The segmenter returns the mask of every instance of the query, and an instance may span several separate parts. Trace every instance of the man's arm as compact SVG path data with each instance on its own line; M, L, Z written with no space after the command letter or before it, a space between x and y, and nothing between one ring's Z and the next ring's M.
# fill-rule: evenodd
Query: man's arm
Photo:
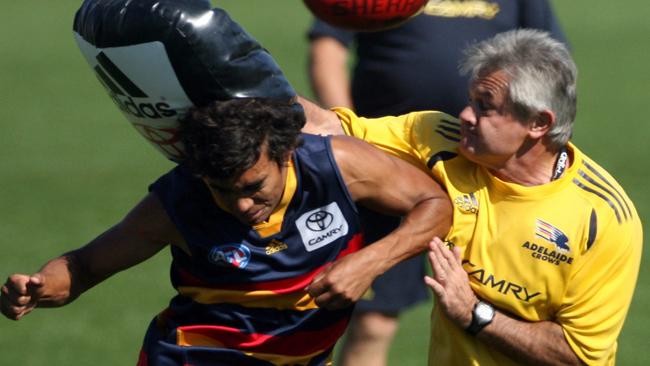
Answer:
M561 325L551 321L529 322L514 318L497 310L492 323L484 328L477 336L479 340L523 363L530 365L585 365L573 351L564 336Z
M311 41L310 45L309 64L309 73L313 91L320 103L327 108L336 106L352 108L353 104L350 89L350 83L347 63L348 57L348 48L333 37L319 37Z
M36 273L31 275L15 274L10 276L2 288L0 302L2 313L10 319L18 320L30 312L36 307L55 307L64 305L74 300L84 292L114 274L148 259L170 243L183 244L182 238L170 220L157 197L150 193L137 205L133 208L123 220L84 246L49 261Z
M492 322L480 331L477 335L478 339L516 360L529 365L584 365L571 348L565 337L561 326L557 323L549 321L529 322L517 319L497 310ZM429 245L429 260L431 264L433 273L432 277L427 276L424 280L433 291L436 297L436 304L447 317L458 326L465 330L469 325L472 318L472 310L478 299L470 287L468 276L462 266L460 252L457 247L450 251L437 236Z
M335 112L322 108L318 105L302 97L298 96L297 98L297 102L302 105L306 118L306 124L302 129L302 133L306 133L318 135L345 135L344 131L342 127L341 122Z
M387 236L358 252L345 257L335 263L325 271L307 289L319 305L331 308L346 306L359 299L375 278L396 264L425 250L431 237L446 234L451 224L451 204L446 193L437 182L427 175L409 164L382 152L364 142L349 137L337 136L332 138L332 146L335 158L352 198L358 203L379 212L404 217L399 227Z

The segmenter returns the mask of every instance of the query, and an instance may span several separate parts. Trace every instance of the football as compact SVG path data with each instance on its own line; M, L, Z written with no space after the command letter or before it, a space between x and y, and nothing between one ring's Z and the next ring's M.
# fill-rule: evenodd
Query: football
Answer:
M419 13L426 4L428 0L303 0L305 4L316 17L331 25L349 30L366 32L383 30L398 26Z

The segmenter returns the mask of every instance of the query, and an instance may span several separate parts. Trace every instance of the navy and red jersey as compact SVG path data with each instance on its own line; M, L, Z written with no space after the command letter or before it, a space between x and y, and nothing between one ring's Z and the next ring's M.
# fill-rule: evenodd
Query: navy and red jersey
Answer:
M356 208L341 177L333 157L329 137L302 135L303 144L295 150L292 161L296 179L295 191L285 211L281 226L277 233L264 237L252 228L241 223L216 204L209 189L200 178L194 177L185 166L179 165L154 183L150 189L161 201L167 213L186 241L189 253L177 247L172 247L171 281L178 294L171 301L169 307L150 324L139 365L317 365L330 364L330 352L347 325L353 307L333 311L319 308L305 290L316 274L334 260L360 249L362 242Z

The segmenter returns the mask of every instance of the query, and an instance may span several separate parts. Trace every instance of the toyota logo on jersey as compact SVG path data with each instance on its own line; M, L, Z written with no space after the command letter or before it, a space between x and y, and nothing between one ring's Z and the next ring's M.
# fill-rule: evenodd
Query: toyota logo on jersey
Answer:
M328 228L332 223L333 219L333 215L328 212L324 211L319 211L312 214L307 218L306 223L307 228L313 231L322 231Z
M218 246L212 248L209 254L209 260L210 262L219 266L226 267L245 268L248 264L251 257L251 253L249 248L242 244L228 244L224 245Z
M326 206L314 209L305 213L296 220L296 224L306 250L310 252L325 246L348 234L348 224L339 207L335 201Z

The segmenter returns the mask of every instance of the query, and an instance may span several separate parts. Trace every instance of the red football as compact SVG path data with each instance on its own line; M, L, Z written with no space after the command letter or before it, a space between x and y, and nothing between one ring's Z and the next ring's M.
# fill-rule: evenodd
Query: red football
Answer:
M406 21L411 17L419 13L428 0L303 0L305 4L316 17L330 24L338 27L356 31L378 31L396 26Z

